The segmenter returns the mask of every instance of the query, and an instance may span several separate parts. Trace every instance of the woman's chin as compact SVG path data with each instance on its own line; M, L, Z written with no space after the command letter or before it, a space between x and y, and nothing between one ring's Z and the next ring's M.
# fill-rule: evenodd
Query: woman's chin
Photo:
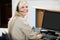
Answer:
M23 15L26 16L28 14Z

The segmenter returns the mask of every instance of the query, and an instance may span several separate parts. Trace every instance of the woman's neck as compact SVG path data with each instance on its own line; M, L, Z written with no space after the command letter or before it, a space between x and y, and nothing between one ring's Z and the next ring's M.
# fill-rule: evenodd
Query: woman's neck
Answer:
M18 12L17 16L20 17L24 18L25 16L19 13Z

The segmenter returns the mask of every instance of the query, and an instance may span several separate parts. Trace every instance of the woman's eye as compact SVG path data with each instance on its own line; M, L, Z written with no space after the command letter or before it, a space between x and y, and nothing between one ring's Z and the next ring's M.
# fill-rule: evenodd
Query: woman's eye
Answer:
M25 7L28 8L28 6Z
M24 8L23 6L22 8Z
M28 8L28 6L23 7L25 6L21 7L24 8Z

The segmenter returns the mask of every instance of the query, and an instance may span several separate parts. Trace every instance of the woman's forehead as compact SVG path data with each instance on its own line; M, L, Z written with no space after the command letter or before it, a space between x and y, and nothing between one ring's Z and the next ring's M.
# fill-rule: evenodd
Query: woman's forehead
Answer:
M24 4L23 6L28 6L28 4Z
M19 8L23 7L24 6L28 6L28 4L26 3L21 3L23 4L19 4Z

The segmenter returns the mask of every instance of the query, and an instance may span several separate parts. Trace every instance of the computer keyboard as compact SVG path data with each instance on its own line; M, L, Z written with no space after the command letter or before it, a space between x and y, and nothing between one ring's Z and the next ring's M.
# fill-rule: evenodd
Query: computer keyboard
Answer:
M50 33L47 33L47 30L46 32L42 32L43 37L42 40L60 40L60 36L58 34L54 34L54 35Z

